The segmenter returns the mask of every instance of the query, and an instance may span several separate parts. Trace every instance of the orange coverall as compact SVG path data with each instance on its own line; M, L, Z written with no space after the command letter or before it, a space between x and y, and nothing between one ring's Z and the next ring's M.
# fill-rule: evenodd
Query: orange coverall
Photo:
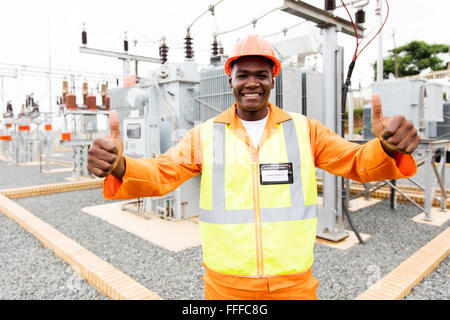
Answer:
M175 189L185 181L201 173L202 167L201 124L187 132L177 145L171 148L164 154L157 158L145 159L133 159L125 156L126 170L122 180L110 175L105 178L103 189L103 197L108 200L119 199L129 199L141 197L158 196L166 194ZM349 178L356 181L363 182L397 179L413 176L418 169L412 156L399 153L396 159L389 157L384 151L378 138L371 140L363 145L347 141L323 125L319 121L308 119L313 158L316 166L333 174ZM241 277L221 274L207 268L202 278L205 283L205 299L242 299L246 300L267 299L317 299L316 289L319 282L312 275L311 268L299 275L285 275L263 278L255 278ZM242 124L235 112L235 104L217 117L215 121L231 124L231 129L249 146L252 157L256 157L259 147L253 145ZM261 145L270 137L272 130L276 130L276 124L291 118L289 114L269 103L270 111L266 126L259 145Z

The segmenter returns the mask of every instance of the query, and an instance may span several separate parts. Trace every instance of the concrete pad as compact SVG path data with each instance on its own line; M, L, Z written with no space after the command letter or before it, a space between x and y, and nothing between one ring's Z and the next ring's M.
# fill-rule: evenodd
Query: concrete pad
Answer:
M427 276L447 257L450 252L450 226L407 259L359 296L355 300L399 300L403 298L411 292L412 288L422 281Z
M68 161L62 160L53 159L50 163L51 164L64 165L73 167L74 163L72 161Z
M450 219L450 210L445 211L441 211L441 209L436 207L432 207L431 210L431 215L432 221L429 221L425 220L425 213L423 212L416 216L411 219L415 222L427 224L435 226L441 226L445 223Z
M323 197L319 196L317 197L318 199L317 206L319 207L323 207Z
M327 246L333 248L342 250L346 250L350 248L356 244L359 244L359 241L356 235L353 231L345 230L345 231L349 236L346 238L340 241L336 242L320 238L316 238L316 243L318 244ZM365 241L369 240L368 239L372 238L372 236L367 234L361 233L359 233L364 242Z
M22 166L39 166L41 163L37 161L32 161L30 162L26 162L20 163L17 165Z
M76 182L88 180L93 180L93 178L89 176L81 176L77 177L66 177L65 179L70 181L74 181ZM73 170L73 168L69 168L72 170Z
M368 200L367 200L363 197L359 197L361 198L354 199L350 201L349 202L349 211L354 212L361 209L375 204L383 200L381 199L376 199L372 198ZM323 207L323 197L319 196L318 197L318 207Z
M69 172L73 171L73 168L53 168L55 169L46 170L42 170L43 173L56 173Z
M61 153L52 153L51 156L51 158L56 157L61 157L65 156ZM46 157L46 154L42 154L42 156L45 160Z
M124 211L120 208L129 201L121 201L95 206L83 208L82 211L102 219L114 225L138 236L156 245L172 251L177 252L193 247L201 245L198 224L194 222L185 220L181 221L168 221L152 215L150 219L146 219L130 212Z
M383 200L380 199L377 199L371 198L368 200L367 201L364 197L360 197L349 201L349 210L350 212L354 212L367 207L371 206Z

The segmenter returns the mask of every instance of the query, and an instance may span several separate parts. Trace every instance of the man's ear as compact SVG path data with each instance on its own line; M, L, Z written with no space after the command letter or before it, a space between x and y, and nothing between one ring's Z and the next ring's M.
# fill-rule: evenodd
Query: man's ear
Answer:
M271 89L274 89L274 85L275 83L273 75L272 78L272 85Z
M228 76L228 80L229 88L230 88L234 87L232 85L232 78L231 74Z

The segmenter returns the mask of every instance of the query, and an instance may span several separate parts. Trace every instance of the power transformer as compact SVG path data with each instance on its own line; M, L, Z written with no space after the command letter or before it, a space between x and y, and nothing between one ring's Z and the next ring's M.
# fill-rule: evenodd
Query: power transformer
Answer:
M399 114L410 120L419 131L419 135L423 138L434 138L437 136L436 127L436 123L444 121L443 114L443 89L442 85L428 81L422 80L407 80L388 80L381 83L375 83L370 86L373 92L379 94L382 102L383 115L387 116L391 116ZM371 105L364 106L364 139L374 138L371 129Z
M322 121L323 114L322 110L323 92L323 78L321 73L314 71L306 71L296 66L286 64L282 66L282 71L275 79L275 87L271 92L269 100L272 103L288 112L297 112L308 116L308 117ZM224 111L235 102L233 94L228 84L228 76L225 72L223 66L211 66L200 71L200 84L198 89L194 98L196 104L195 113L195 120L201 122L213 117Z
M228 78L222 66L210 66L199 71L194 61L186 61L182 63L164 65L149 77L130 87L112 89L110 93L111 99L111 109L118 111L120 122L120 128L124 144L124 154L136 158L153 158L165 152L177 143L180 138L197 124L214 117L233 105L234 97L228 83ZM312 118L322 120L322 75L317 72L300 70L297 66L286 65L275 81L275 87L271 92L269 101L286 111L306 114ZM200 175L185 182L175 190L162 197L149 197L142 200L143 212L154 213L168 219L187 219L198 215L200 186Z
M193 97L194 89L198 86L199 80L196 63L192 61L186 61L179 64L162 65L160 69L131 87L119 88L111 90L111 109L118 111L120 122L120 129L124 144L124 155L136 158L154 158L172 148L186 132L194 127L194 108ZM153 213L165 218L174 220L187 219L198 215L200 183L200 175L185 182L175 190L161 197L148 197L143 199L141 213L149 214Z

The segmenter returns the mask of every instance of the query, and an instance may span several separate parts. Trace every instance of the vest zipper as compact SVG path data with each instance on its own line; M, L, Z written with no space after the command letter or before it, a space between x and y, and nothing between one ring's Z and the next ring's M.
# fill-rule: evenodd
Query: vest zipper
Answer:
M253 180L254 205L255 209L255 227L256 237L257 263L258 277L262 279L264 275L263 256L262 242L261 217L260 205L258 175L258 162L254 162L252 170Z

